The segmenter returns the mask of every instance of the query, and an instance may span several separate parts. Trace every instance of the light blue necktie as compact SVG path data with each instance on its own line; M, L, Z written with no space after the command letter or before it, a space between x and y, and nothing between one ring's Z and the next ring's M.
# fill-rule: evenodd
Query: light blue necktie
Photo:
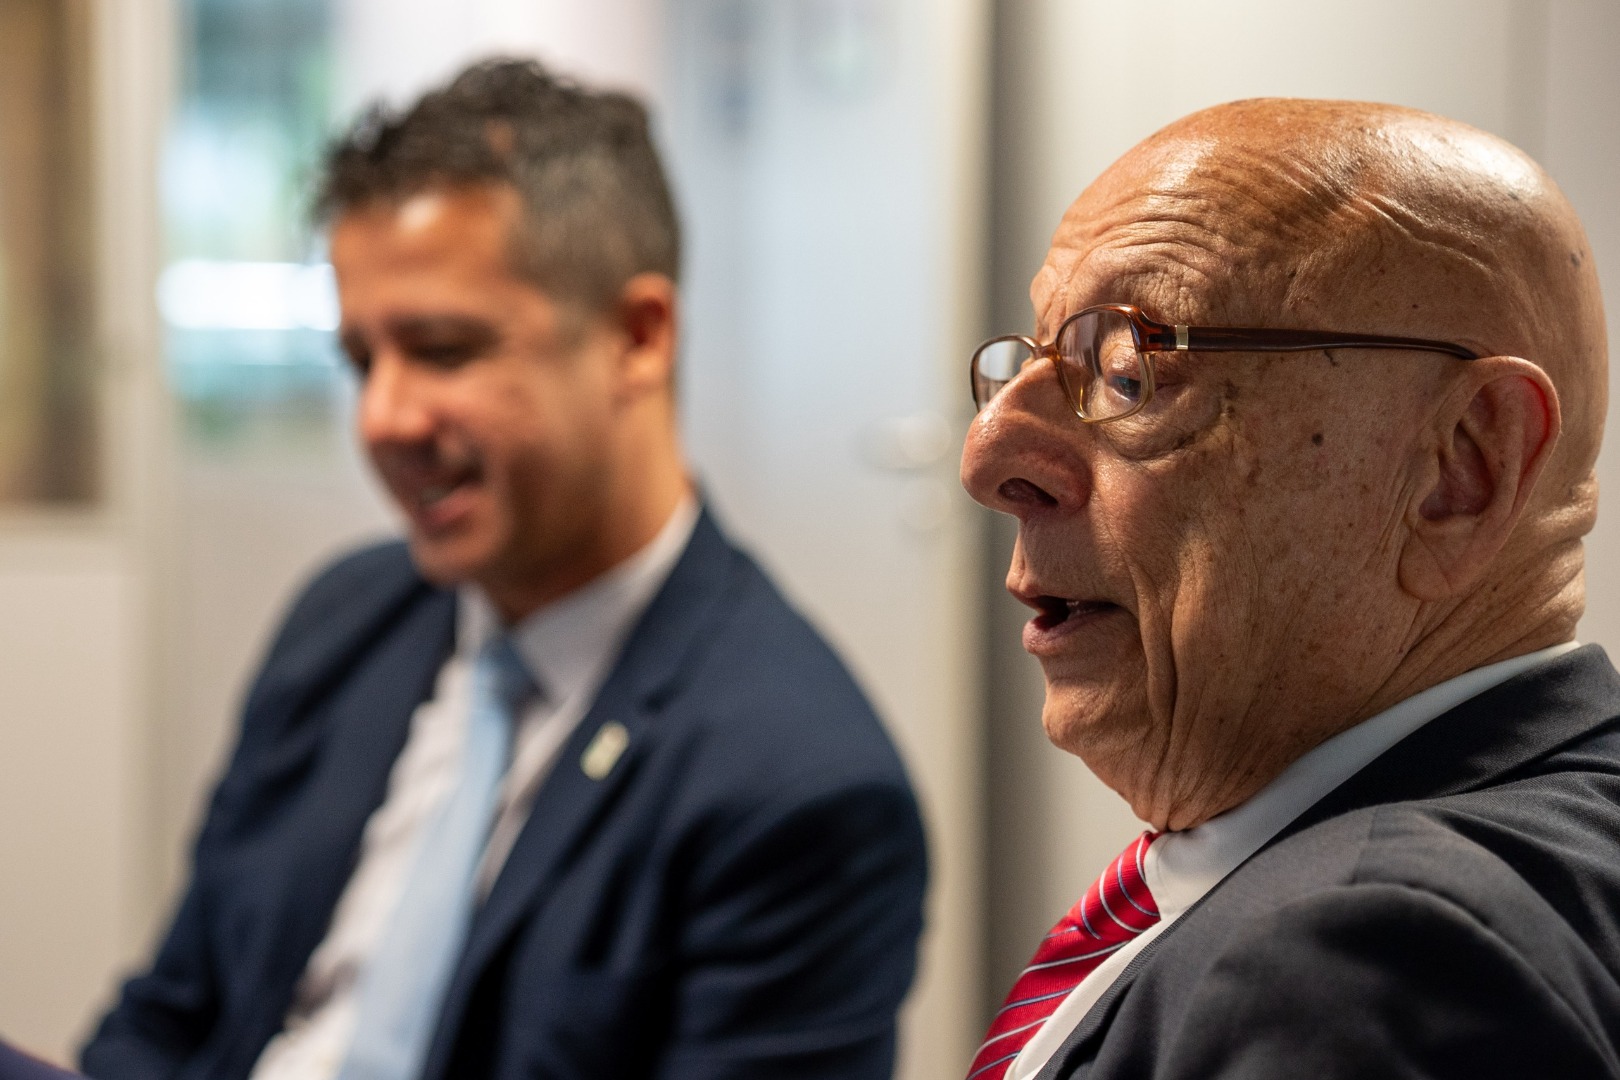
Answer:
M468 727L458 784L435 818L424 829L401 899L359 978L357 1030L336 1080L418 1080L451 976L461 955L474 908L474 878L492 826L499 787L510 758L515 710L536 691L534 682L505 635L487 641L474 662Z

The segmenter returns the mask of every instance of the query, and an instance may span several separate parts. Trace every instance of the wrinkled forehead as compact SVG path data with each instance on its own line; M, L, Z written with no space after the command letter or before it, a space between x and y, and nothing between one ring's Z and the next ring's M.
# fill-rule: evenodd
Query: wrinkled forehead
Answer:
M1059 226L1046 264L1031 287L1037 317L1043 329L1080 305L1111 301L1139 303L1161 319L1382 331L1451 340L1520 355L1550 328L1537 296L1585 289L1590 284L1565 280L1585 243L1571 210L1535 163L1501 140L1453 121L1392 106L1275 99L1232 103L1180 120L1132 149L1080 195Z
M1167 322L1250 322L1287 301L1289 289L1344 213L1344 192L1322 191L1320 178L1286 157L1212 139L1172 139L1142 145L1111 167L1069 208L1055 234L1045 263L1031 287L1038 328L1049 333L1066 314L1093 303L1134 302Z

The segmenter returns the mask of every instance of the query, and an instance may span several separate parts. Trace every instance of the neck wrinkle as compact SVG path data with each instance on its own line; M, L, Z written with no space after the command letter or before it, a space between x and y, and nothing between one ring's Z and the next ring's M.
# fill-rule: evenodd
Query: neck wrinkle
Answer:
M1584 610L1584 553L1577 538L1539 549L1535 557L1499 562L1492 575L1455 604L1425 620L1421 616L1414 622L1418 635L1400 661L1360 711L1363 720L1407 698L1473 669L1574 640L1576 627Z

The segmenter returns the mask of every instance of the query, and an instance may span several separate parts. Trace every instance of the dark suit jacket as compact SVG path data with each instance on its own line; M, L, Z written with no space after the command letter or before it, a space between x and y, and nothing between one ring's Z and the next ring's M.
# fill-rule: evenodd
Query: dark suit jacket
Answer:
M500 876L477 916L433 1040L426 1078L880 1078L892 1072L895 1011L912 978L926 866L916 803L892 746L839 660L705 514L671 576L639 623L591 711L564 747ZM454 595L422 582L400 545L362 552L330 568L295 604L246 703L240 740L196 843L194 876L150 971L131 980L83 1054L83 1068L95 1078L245 1078L268 1040L279 1031L295 986L355 866L363 825L384 797L390 767L453 642ZM579 763L594 734L610 720L627 727L631 743L604 780L590 780Z
M3 1041L0 1041L0 1080L72 1080L79 1075L56 1068L16 1049Z
M1591 645L1538 667L1464 703L1415 732L1337 789L1229 877L1140 954L1085 1018L1040 1078L1137 1078L1576 1078L1620 1076L1620 679L1601 649Z

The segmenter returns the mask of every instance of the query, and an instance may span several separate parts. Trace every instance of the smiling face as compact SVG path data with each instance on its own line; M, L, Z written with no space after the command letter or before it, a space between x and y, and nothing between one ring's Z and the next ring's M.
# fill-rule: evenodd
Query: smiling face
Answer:
M633 344L611 320L561 305L508 268L509 239L520 212L519 199L509 187L485 186L426 192L400 202L363 207L341 217L332 228L331 245L342 305L342 343L361 379L357 428L377 472L407 520L412 556L425 577L440 583L477 582L511 619L581 584L636 550L674 503L660 491L660 506L644 513L648 484L638 486L632 460L646 451L635 439L647 395L627 391L625 358ZM660 477L668 463L645 463L645 474Z
M1080 756L1145 819L1160 827L1187 828L1246 799L1309 748L1413 691L1396 674L1437 610L1403 588L1401 572L1444 434L1436 410L1453 397L1461 362L1433 354L1344 350L1286 355L1155 353L1156 393L1142 413L1105 425L1083 425L1066 402L1050 360L1030 365L978 414L963 452L963 482L978 502L1018 517L1019 533L1007 588L1036 611L1023 642L1041 664L1048 687L1043 722L1052 741ZM1296 195L1324 188L1309 158L1232 151L1219 140L1219 117L1212 124L1150 141L1109 170L1067 212L1032 291L1039 339L1048 340L1067 316L1092 304L1129 303L1172 323L1290 327L1439 338L1486 350L1473 323L1445 309L1462 285L1453 279L1434 289L1400 252L1340 250L1338 267L1311 265L1329 236L1355 229L1370 201ZM1379 284L1388 272L1413 294Z

